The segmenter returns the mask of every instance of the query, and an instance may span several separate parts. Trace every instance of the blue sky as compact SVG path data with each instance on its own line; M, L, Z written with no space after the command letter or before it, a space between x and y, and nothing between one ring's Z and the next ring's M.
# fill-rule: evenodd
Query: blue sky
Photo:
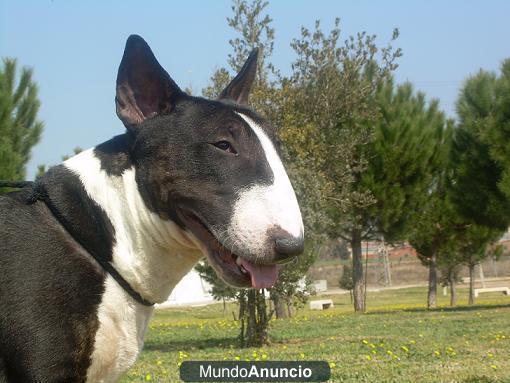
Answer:
M181 87L191 86L196 94L205 86L214 70L225 65L230 48L228 40L235 36L225 21L231 13L231 0L127 1L1 0L0 5L0 56L17 57L19 64L34 67L34 77L39 85L42 105L39 116L45 123L45 130L41 141L34 149L28 168L28 176L32 178L38 164L52 165L60 162L61 155L71 153L75 146L88 148L122 132L124 128L115 115L114 104L115 78L127 35L134 33L142 35L148 42L160 62ZM399 27L401 34L396 44L404 50L396 76L398 81L409 80L430 97L439 98L443 109L454 118L454 103L459 88L466 77L479 69L498 70L502 60L510 56L510 22L510 0L467 1L416 1L273 0L267 8L276 30L276 42L272 62L286 74L294 57L289 44L293 38L298 37L301 26L312 27L315 20L320 19L324 28L330 28L336 15L341 18L344 37L364 30L377 35L381 44L388 42L394 27Z

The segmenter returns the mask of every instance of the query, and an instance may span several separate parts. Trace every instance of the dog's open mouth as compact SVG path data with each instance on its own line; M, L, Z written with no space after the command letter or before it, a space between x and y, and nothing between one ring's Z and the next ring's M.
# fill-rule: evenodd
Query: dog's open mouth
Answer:
M179 216L188 228L207 248L207 253L209 262L221 278L226 282L237 287L250 287L258 289L271 287L275 284L278 276L278 269L276 264L257 264L233 253L218 240L211 231L196 214L186 209L179 208L177 211Z

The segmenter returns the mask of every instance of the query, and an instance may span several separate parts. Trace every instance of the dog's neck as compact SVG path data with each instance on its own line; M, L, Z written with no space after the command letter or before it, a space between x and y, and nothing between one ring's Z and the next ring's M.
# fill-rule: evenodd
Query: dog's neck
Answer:
M49 173L50 182L61 205L60 212L64 208L72 228L72 235L79 236L80 242L91 245L93 250L97 249L95 256L106 258L127 282L146 300L157 303L165 301L175 286L203 255L203 247L194 236L171 221L165 220L148 209L141 196L135 178L135 169L132 165L117 174L107 171L101 166L102 162L115 161L115 153L109 153L113 158L99 158L94 148L79 154L64 162L63 166L52 173L64 173L56 176ZM50 199L53 194L50 189Z

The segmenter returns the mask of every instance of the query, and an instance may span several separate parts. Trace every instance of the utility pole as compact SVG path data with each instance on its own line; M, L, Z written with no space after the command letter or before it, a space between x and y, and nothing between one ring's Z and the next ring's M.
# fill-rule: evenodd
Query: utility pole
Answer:
M482 287L483 288L485 288L486 287L485 282L483 269L481 261L478 265L479 267L479 275Z
M382 260L383 266L384 276L385 286L388 287L392 287L391 271L390 267L388 250L385 242L383 238L380 242L380 245L377 251L381 260Z

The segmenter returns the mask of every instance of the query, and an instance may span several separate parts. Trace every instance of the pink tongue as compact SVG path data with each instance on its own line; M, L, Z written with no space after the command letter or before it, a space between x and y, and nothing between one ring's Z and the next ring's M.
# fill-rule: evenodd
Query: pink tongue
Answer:
M248 271L251 277L251 281L252 287L256 289L269 288L275 284L278 276L278 270L276 265L257 265L250 262L242 258L241 259L241 263L244 268Z

